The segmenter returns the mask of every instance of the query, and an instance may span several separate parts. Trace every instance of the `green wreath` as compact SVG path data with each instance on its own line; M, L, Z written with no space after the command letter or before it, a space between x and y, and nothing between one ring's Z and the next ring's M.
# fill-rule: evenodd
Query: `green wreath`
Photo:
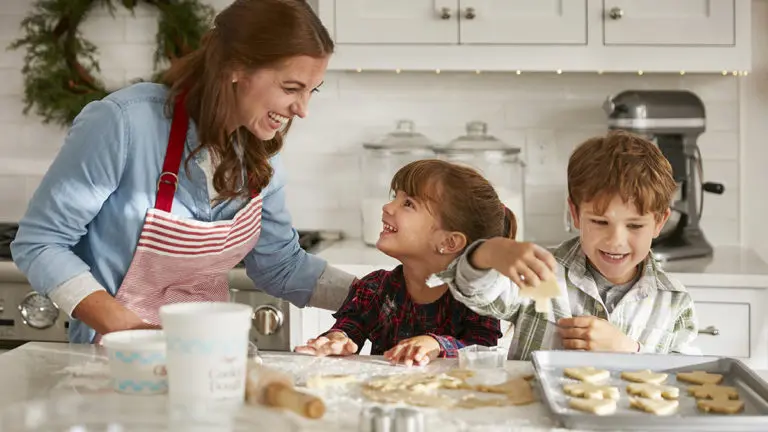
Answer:
M36 0L33 11L20 23L26 35L10 44L9 49L27 48L22 71L24 78L24 115L34 106L45 123L55 123L67 127L87 103L104 97L110 92L94 74L100 72L95 45L84 39L78 30L80 24L96 4L106 5L111 14L115 12L115 0ZM154 56L155 80L159 78L158 67L165 58L171 62L197 48L202 35L209 27L214 15L213 9L197 0L119 0L122 6L133 12L140 1L155 7L160 11L158 30L156 36L157 48Z

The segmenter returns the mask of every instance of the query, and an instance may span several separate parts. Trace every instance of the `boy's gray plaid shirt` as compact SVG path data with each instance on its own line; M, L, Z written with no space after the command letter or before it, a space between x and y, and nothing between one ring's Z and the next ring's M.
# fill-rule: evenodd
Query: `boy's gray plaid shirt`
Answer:
M518 297L518 289L508 278L493 270L478 270L470 265L467 257L481 242L473 244L443 272L436 276L447 283L454 297L476 312L512 322L515 327L508 359L529 360L531 352L542 349L552 349L559 339L555 324L559 318L592 315L607 320L628 336L640 343L641 352L699 354L699 350L689 345L697 337L698 325L692 298L681 284L667 275L650 256L645 261L642 274L636 283L616 305L613 311L608 315L595 282L587 268L586 257L581 247L580 239L576 237L563 243L552 251L558 263L556 274L562 293L560 297L551 300L549 314L537 314L532 299Z

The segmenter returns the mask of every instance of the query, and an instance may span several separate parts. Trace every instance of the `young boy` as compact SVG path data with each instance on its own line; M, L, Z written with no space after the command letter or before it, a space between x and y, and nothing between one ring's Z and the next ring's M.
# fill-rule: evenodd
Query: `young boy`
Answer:
M593 138L581 144L570 157L567 174L570 213L581 235L563 243L550 253L539 246L498 237L476 242L439 277L449 283L452 294L460 301L479 313L514 322L515 330L509 353L511 359L528 360L532 351L554 348L560 338L564 349L620 352L697 353L696 349L688 346L697 335L697 322L692 299L681 284L667 275L657 264L650 253L651 241L657 237L670 214L669 205L676 188L670 164L654 144L638 136L623 132L613 132L604 137ZM555 276L562 292L559 297L551 299L549 313L537 313L532 299L519 297L517 287L524 283L534 286Z

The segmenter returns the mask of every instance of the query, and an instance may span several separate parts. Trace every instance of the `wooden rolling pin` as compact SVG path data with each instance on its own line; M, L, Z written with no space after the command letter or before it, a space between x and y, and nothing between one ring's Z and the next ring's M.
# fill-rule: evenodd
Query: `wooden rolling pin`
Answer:
M292 378L285 374L249 360L246 387L246 403L256 404L287 409L307 418L316 419L324 415L326 408L324 402L319 398L313 395L298 391L294 387Z

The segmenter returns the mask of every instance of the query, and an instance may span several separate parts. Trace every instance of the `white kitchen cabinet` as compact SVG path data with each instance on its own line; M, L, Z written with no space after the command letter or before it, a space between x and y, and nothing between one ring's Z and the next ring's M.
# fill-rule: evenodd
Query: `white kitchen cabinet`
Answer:
M604 43L610 45L707 45L732 46L735 42L735 20L736 0L603 0L605 14L604 25Z
M586 0L459 0L459 44L497 44L506 45L529 44L587 44Z
M764 288L739 288L688 286L687 289L693 298L700 328L698 336L693 345L701 350L704 355L724 356L739 358L751 367L757 369L764 369L768 368L768 290Z
M751 0L405 0L309 0L338 45L329 64L329 70L392 71L397 70L440 71L603 72L694 72L751 71Z
M456 0L441 1L437 0L335 0L335 41L340 44L456 44L458 36L458 22L456 12Z

